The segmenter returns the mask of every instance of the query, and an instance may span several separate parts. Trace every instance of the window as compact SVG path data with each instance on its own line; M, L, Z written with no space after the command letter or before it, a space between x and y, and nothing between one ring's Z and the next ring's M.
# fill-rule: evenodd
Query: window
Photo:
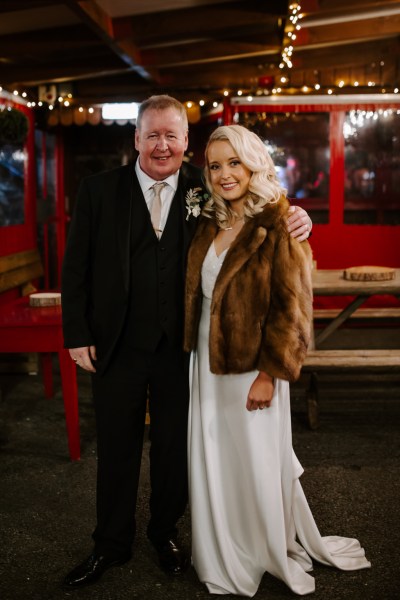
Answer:
M388 109L380 109L373 111L362 110L347 112L343 129L345 144L345 185L344 222L348 224L378 224L393 225L400 224L400 111Z
M0 147L0 226L20 225L24 223L25 219L24 211L25 199L25 169L27 156L23 144L2 144Z
M288 197L308 211L314 223L329 223L329 184L330 162L329 129L329 113L239 113L239 122L259 135L263 139L274 162L278 176L282 184L288 191Z

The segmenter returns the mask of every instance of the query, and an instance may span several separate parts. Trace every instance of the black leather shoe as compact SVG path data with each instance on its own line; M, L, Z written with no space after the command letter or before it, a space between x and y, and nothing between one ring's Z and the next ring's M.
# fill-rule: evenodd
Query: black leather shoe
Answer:
M174 576L182 575L187 569L189 565L189 558L183 550L173 538L155 546L158 555L160 567L167 573Z
M112 557L100 555L93 553L81 564L74 568L65 578L63 583L66 588L77 588L92 584L99 580L106 570L112 567L121 565L125 563L130 559L130 555Z

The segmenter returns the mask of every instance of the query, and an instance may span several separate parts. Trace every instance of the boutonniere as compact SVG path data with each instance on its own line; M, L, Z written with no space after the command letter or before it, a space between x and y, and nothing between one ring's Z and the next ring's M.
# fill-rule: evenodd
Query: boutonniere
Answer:
M203 193L203 188L199 187L188 189L185 197L187 214L186 220L189 220L189 218L192 214L196 219L200 215L203 204L207 201L209 197L209 193Z

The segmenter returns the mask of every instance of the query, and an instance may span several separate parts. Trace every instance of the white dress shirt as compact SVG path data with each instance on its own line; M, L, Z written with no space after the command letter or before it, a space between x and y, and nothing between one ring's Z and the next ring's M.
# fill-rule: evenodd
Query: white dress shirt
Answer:
M179 170L178 171L164 180L163 183L167 184L161 191L161 212L160 229L163 231L165 227L169 213L173 198L176 192L178 186ZM154 191L151 189L154 184L158 182L150 177L141 169L139 159L138 157L135 166L135 171L147 205L150 215L154 198Z

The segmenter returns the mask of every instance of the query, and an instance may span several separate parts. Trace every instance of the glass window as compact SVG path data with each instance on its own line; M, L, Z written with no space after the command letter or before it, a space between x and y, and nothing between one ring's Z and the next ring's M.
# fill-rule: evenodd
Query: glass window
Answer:
M259 135L265 142L275 165L281 183L288 191L288 197L307 210L314 223L329 223L329 183L330 161L329 130L329 113L239 113L239 123L247 127Z
M352 111L346 114L343 131L345 142L345 209L344 222L350 224L400 224L400 111L380 109L375 111Z
M20 225L24 223L25 186L24 181L25 166L27 157L23 144L0 144L0 226Z

